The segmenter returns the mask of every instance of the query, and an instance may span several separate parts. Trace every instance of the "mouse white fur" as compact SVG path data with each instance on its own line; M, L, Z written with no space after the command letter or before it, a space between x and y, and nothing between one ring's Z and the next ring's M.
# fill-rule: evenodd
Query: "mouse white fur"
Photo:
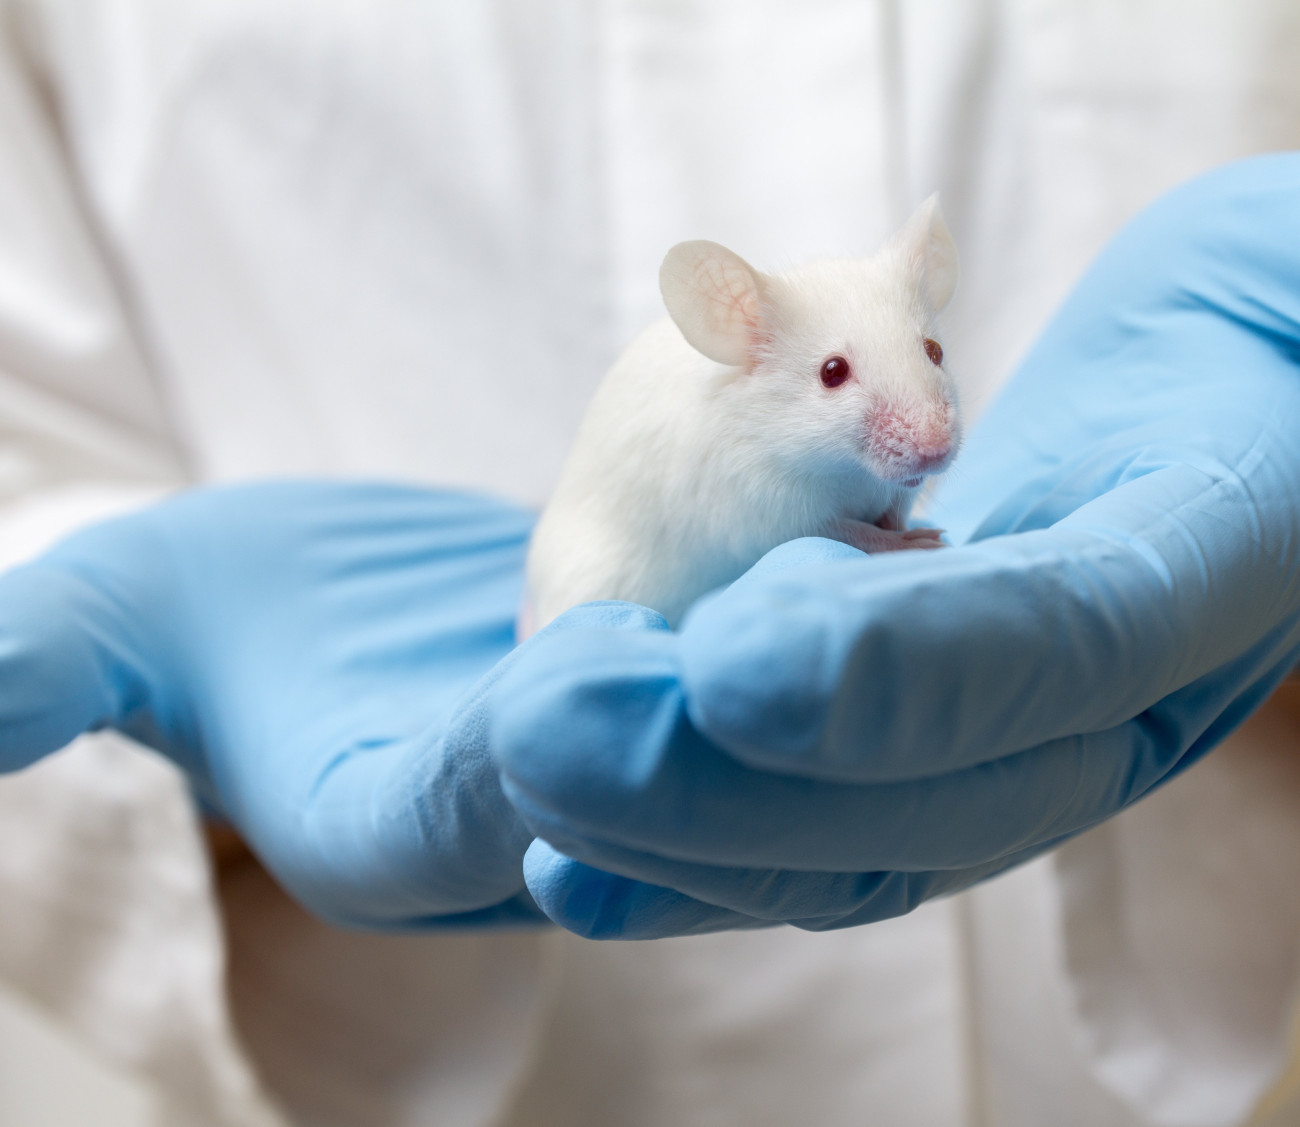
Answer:
M839 539L869 552L940 547L937 530L906 530L907 511L924 479L947 468L960 443L961 424L955 388L944 366L936 319L952 298L959 272L955 246L933 195L880 251L868 259L824 261L778 275L764 275L718 243L693 240L670 249L659 274L668 315L642 332L614 364L593 396L556 490L534 532L528 555L526 603L519 630L524 637L573 605L592 600L628 600L659 610L674 628L697 597L737 578L772 547L809 534Z

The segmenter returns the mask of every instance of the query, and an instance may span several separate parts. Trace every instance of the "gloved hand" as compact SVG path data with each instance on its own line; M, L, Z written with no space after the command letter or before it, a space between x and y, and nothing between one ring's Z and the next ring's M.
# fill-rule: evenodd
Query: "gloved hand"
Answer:
M197 491L77 534L29 565L0 577L0 771L20 768L89 729L112 725L162 752L186 771L201 798L234 825L285 887L319 915L343 923L390 928L545 922L523 887L520 860L531 838L502 797L484 743L483 685L472 689L511 650L531 514L481 499L377 485L281 483Z
M529 641L490 693L491 737L508 796L539 838L524 860L529 888L547 915L580 934L630 939L784 921L817 930L891 917L1027 859L1117 813L1208 752L1268 694L1300 656L1300 155L1281 155L1235 164L1177 190L1139 217L1096 263L972 437L931 515L966 543L943 552L867 556L819 539L783 545L729 589L701 601L674 636L652 612L630 610L619 630L593 621L610 608L577 607Z

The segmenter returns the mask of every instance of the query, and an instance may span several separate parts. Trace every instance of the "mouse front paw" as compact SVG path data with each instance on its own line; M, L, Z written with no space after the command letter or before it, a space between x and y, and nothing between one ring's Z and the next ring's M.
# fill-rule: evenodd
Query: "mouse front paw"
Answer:
M839 522L831 533L831 537L868 553L909 550L927 550L948 547L940 538L943 530L925 527L902 530L883 528L875 524L853 520L844 520Z

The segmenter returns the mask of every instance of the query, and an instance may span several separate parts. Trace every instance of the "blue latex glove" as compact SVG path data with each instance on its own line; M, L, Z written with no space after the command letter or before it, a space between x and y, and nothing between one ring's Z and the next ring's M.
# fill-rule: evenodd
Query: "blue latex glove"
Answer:
M337 922L387 928L545 922L523 887L520 861L531 838L502 797L484 742L483 692L511 648L531 514L481 499L377 485L281 483L199 491L77 534L34 563L0 578L0 770L18 769L87 730L111 725L158 749L186 771L203 800L232 823L286 888L314 911Z
M698 604L674 636L654 614L629 610L622 630L587 622L600 608L575 608L529 642L491 693L492 747L503 767L506 793L539 837L524 861L529 888L550 917L581 934L632 939L782 921L820 930L890 917L1018 863L1115 814L1202 756L1255 708L1300 657L1300 156L1284 155L1237 164L1181 188L1141 215L1100 258L973 435L932 515L966 544L941 552L866 556L828 541L797 541L776 550L740 582Z

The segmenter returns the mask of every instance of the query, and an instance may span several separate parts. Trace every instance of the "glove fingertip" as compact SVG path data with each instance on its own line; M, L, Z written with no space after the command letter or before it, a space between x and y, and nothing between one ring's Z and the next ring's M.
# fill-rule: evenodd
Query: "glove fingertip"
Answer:
M756 922L738 913L699 901L668 889L599 870L565 856L539 838L528 848L523 864L525 883L535 902L554 923L584 938L595 940L640 940L703 934L720 930L758 926Z
M540 909L556 924L584 938L593 939L617 937L619 921L617 910L611 909L610 885L621 880L571 860L538 838L527 849L523 862L525 885Z
M744 762L765 762L769 757L796 762L812 754L819 742L826 717L826 703L833 693L837 666L835 649L825 637L815 616L787 607L768 604L746 614L708 610L687 623L681 638L680 658L689 716L700 732Z
M779 761L798 760L811 754L818 743L825 718L825 705L837 679L838 663L834 656L842 639L829 639L818 607L807 605L807 586L783 581L784 574L806 568L838 567L865 561L864 552L842 542L809 536L777 546L727 589L704 598L688 615L682 626L681 655L691 718L703 733L745 762L752 751L761 763L773 755Z

